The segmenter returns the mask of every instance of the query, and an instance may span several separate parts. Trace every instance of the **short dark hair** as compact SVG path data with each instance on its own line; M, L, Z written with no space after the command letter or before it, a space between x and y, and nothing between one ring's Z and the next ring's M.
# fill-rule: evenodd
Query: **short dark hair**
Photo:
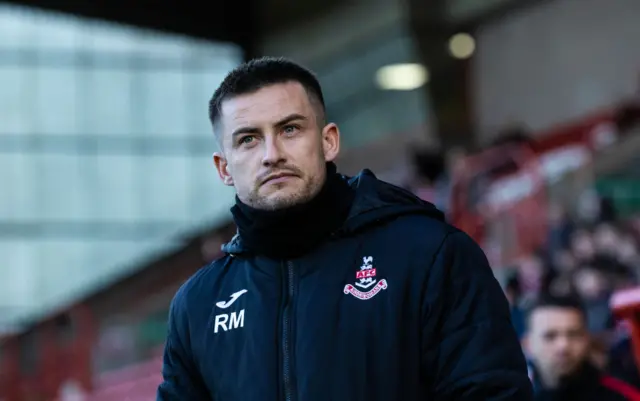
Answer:
M586 326L587 322L587 314L582 300L577 295L567 295L559 296L548 294L543 294L536 300L529 310L528 315L529 316L528 323L528 327L530 324L530 318L533 313L539 309L552 308L572 309L582 315Z
M308 69L288 59L280 57L264 57L251 60L238 66L230 72L226 76L214 93L209 103L209 118L214 128L219 119L222 102L230 98L255 92L267 86L289 82L298 82L304 87L310 97L320 108L320 119L324 121L325 104L321 87L314 73Z

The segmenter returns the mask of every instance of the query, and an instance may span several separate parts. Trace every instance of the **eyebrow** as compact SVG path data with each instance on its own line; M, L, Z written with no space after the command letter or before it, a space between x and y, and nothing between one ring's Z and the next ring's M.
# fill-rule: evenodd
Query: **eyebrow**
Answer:
M275 126L280 127L285 125L291 122L298 120L306 121L308 118L302 115L297 113L293 113L283 118L274 124ZM260 132L260 128L248 126L244 126L236 129L231 133L232 139L242 134L256 134Z
M306 121L308 119L304 116L296 113L293 113L282 119L275 124L277 126L282 126L287 124L293 121L300 120Z

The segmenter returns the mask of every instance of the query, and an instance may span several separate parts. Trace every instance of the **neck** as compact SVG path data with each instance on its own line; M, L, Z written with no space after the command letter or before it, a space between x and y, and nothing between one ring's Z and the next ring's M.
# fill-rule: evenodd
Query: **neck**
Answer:
M558 377L553 375L547 374L543 372L539 372L539 379L543 387L549 389L554 389L558 388L560 381Z
M259 210L246 205L236 198L236 204L231 210L242 242L246 249L253 253L281 259L294 258L303 254L318 246L342 225L349 211L353 197L353 191L348 185L345 179L337 173L334 163L328 163L325 183L316 196L309 202L278 210Z
M586 388L595 381L596 382L599 375L597 369L587 362L585 362L569 375L563 376L552 375L538 370L536 373L538 374L538 379L543 388L550 390L569 390L574 391Z

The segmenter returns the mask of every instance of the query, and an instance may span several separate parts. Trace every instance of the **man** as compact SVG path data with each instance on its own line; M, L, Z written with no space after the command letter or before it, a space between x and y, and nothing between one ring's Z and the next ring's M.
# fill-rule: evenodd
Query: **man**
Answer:
M579 300L569 297L544 297L530 311L528 333L525 343L532 362L531 375L534 383L535 401L557 400L562 401L607 401L640 400L640 392L631 386L619 380L601 373L589 359L591 341L587 328L586 314Z
M223 248L224 256L198 272L177 292L171 308L163 371L164 381L159 387L157 400L260 400L339 401L486 400L530 400L532 395L524 358L510 321L508 305L482 251L469 237L443 222L441 212L407 192L378 180L367 170L350 180L338 174L333 163L340 150L340 133L336 124L326 122L323 94L313 74L299 65L283 59L264 58L244 64L228 74L210 102L210 118L221 149L213 159L222 182L235 188L238 197L232 211L239 233Z

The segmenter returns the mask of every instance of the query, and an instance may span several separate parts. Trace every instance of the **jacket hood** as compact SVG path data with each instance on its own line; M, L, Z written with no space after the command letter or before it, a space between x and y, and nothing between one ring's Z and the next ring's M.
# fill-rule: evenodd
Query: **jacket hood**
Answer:
M349 235L364 229L370 226L380 224L400 216L410 214L417 214L426 215L444 222L444 215L432 204L422 200L408 191L380 180L369 170L365 169L353 177L343 177L355 191L355 197L347 218L336 234L341 235ZM245 251L241 237L236 234L229 243L222 246L222 251L231 254L239 254Z

